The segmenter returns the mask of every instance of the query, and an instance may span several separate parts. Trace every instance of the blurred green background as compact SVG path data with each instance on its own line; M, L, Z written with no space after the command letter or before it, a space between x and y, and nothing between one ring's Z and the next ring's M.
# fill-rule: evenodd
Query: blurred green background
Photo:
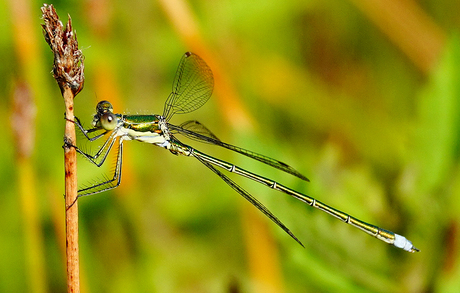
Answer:
M386 244L292 198L242 178L231 177L271 209L304 243L305 250L196 160L173 156L163 149L133 142L125 144L122 184L117 190L79 199L81 292L458 292L460 288L459 236L460 202L459 136L460 132L460 40L458 36L460 1L369 0L167 1L128 1L86 0L52 2L64 23L70 13L85 60L85 89L75 98L75 114L89 126L98 100L111 100L117 113L162 113L163 103L168 96L179 60L185 51L194 51L208 63L215 75L216 85L212 99L195 113L175 116L171 122L176 124L197 118L222 140L282 160L310 178L310 184L223 150L192 142L198 149L257 172L362 219L408 237L421 252L413 255ZM41 33L41 1L5 0L0 2L0 117L4 135L0 144L1 188L0 221L0 292L61 292L66 291L63 151L64 105L57 85L51 74L53 56ZM101 175L98 169L79 159L79 185L84 185Z

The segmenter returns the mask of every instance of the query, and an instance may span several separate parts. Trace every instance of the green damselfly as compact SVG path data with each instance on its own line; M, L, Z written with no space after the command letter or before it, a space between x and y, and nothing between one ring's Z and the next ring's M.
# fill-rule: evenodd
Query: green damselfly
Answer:
M93 154L86 153L75 145L76 150L90 161L99 167L104 163L110 151L115 147L117 154L115 169L112 178L108 178L90 186L79 190L77 198L109 190L118 187L121 181L123 141L134 140L153 144L164 148L176 155L183 155L195 158L216 174L230 186L280 227L296 241L303 246L297 237L273 214L260 202L231 179L221 172L217 167L253 180L275 190L280 191L331 215L385 242L410 252L420 251L405 237L362 221L323 203L311 197L291 189L273 180L264 177L217 158L208 155L180 141L175 135L181 134L191 139L216 145L234 151L291 174L305 181L309 181L306 177L290 166L282 162L268 157L221 141L203 125L197 121L188 121L178 126L168 123L174 114L180 114L192 112L204 105L212 94L214 83L212 71L199 56L188 51L181 59L173 84L172 92L165 103L163 115L133 115L115 114L110 102L102 101L97 104L96 111L92 123L93 128L86 130L76 117L74 122L89 141L95 141L104 137L108 137L99 149Z

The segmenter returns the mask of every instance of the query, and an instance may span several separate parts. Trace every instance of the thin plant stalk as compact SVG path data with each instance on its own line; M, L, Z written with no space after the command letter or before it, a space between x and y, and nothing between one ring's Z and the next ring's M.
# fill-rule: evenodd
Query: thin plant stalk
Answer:
M77 165L75 148L65 144L64 149L65 179L65 195L66 217L66 251L67 273L67 280L68 292L79 292L80 285L79 270L78 222L78 202L76 201L77 195ZM68 87L63 90L63 95L65 104L67 121L66 121L64 139L69 143L74 144L76 140L75 124L69 121L74 119L73 106L73 101L74 95L71 89Z
M42 25L45 39L50 46L54 54L53 74L61 90L65 105L65 114L66 116L64 140L65 182L66 231L67 288L67 292L80 292L79 261L78 232L78 205L76 201L77 195L77 165L75 148L71 146L76 144L75 124L71 122L74 120L74 108L73 101L76 95L82 90L84 82L84 73L83 56L80 50L78 50L78 44L75 32L73 31L70 16L65 28L52 5L44 4L41 9L43 14L44 25Z
M27 277L26 279L28 291L36 293L47 292L46 275L44 255L44 250L43 237L38 205L37 194L35 189L36 175L31 158L34 148L36 131L35 126L36 109L31 90L27 82L19 81L15 84L13 104L13 111L11 117L11 123L15 140L16 162L19 191L19 195L21 202L23 221L25 254L27 269Z

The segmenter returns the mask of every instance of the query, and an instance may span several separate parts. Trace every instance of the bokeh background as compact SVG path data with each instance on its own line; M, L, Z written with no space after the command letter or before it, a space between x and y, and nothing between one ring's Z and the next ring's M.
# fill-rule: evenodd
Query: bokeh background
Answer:
M79 200L81 280L82 292L460 292L459 232L460 208L459 130L460 126L460 22L458 1L412 0L353 0L185 1L181 0L139 1L86 0L52 2L64 23L70 13L85 60L85 87L75 100L76 115L89 126L97 101L111 100L116 112L137 114L162 113L163 104L170 91L175 71L183 52L192 51L204 58L215 74L216 85L212 100L194 113L172 117L175 124L197 118L222 140L287 162L312 180L307 183L227 151L192 141L198 149L262 174L364 220L408 237L421 252L413 255L386 244L292 198L242 178L231 177L269 207L305 244L301 247L195 159L173 156L162 148L130 142L125 145L122 185L115 190ZM0 122L3 127L0 148L0 292L65 292L65 267L63 137L63 101L52 75L52 53L44 40L40 26L42 1L0 0ZM100 170L81 159L79 163L79 185L83 185L100 176Z

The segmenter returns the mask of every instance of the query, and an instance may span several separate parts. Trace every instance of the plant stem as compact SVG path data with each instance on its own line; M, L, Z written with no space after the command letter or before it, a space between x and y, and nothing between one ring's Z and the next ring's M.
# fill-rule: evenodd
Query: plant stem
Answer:
M81 52L78 48L78 44L75 32L73 31L70 17L64 29L64 27L52 5L44 4L42 8L43 18L45 23L43 27L45 40L50 46L54 54L53 73L63 95L66 111L66 119L64 140L65 186L66 226L66 248L67 270L67 292L80 292L79 265L78 228L78 205L76 200L78 192L77 185L77 172L76 151L73 145L76 145L76 137L74 119L74 108L73 101L76 95L82 90L84 82L84 73L83 56Z
M65 181L65 195L66 217L66 248L67 270L67 282L68 292L79 292L80 285L79 276L79 257L78 234L78 202L76 201L77 195L77 171L76 152L75 148L65 144L64 147ZM73 108L73 101L74 95L70 87L65 87L63 93L66 111L66 118L73 121L74 117ZM74 145L76 141L75 124L67 120L66 121L64 139L71 144Z

